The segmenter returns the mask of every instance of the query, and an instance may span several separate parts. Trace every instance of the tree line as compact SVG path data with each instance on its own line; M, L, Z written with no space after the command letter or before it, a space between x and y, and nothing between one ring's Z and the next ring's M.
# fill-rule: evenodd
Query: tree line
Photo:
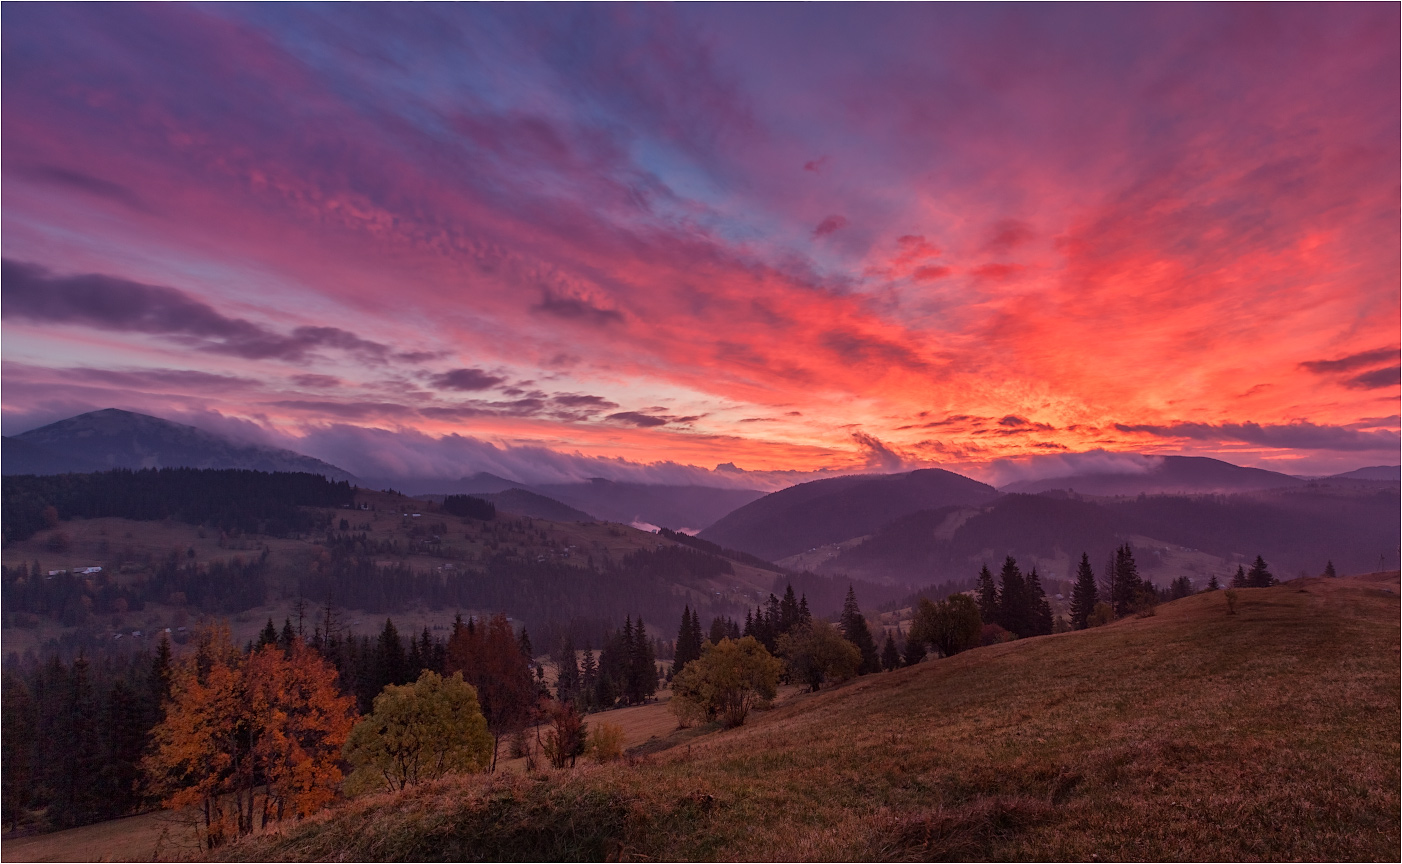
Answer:
M347 481L332 481L320 475L298 472L268 472L234 469L165 468L134 470L123 469L85 474L5 476L0 483L0 514L5 542L27 539L43 529L56 525L59 519L121 517L136 520L171 519L225 530L280 536L308 532L325 525L325 517L301 508L350 506L355 490Z

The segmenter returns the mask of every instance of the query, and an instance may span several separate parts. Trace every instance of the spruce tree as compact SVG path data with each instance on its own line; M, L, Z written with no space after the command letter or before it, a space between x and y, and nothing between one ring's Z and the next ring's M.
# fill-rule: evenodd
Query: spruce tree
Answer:
M1208 591L1215 591L1220 589L1220 583L1215 573L1210 576L1207 588Z
M260 648L264 646L277 643L278 637L278 632L274 625L272 618L269 617L265 626L259 635L257 646Z
M791 632L800 622L799 604L791 583L786 586L785 594L779 605L779 619L776 636Z
M1249 587L1244 566L1239 565L1238 569L1232 580L1232 588L1242 588Z
M857 674L862 675L881 671L880 658L868 625L858 606L853 587L849 585L849 590L845 598L841 620L841 626L844 636L858 648L862 655L862 662Z
M684 610L676 644L672 669L674 675L690 662L699 658L701 650L701 638L699 621L693 618L694 614L687 605Z
M915 638L913 630L907 637L904 650L902 654L903 666L912 666L921 662L927 654L927 649L923 640Z
M1021 638L1032 634L1032 611L1022 574L1013 556L1007 556L1000 574L1001 581L997 623Z
M1096 582L1087 554L1083 553L1082 559L1077 572L1077 577L1072 596L1071 615L1073 629L1080 630L1087 629L1088 619L1099 599Z
M998 592L994 579L986 564L981 569L978 577L977 588L979 607L982 620L987 623L1000 623L1000 612Z
M1111 602L1117 616L1129 615L1135 611L1138 595L1143 583L1139 575L1130 544L1126 543L1115 552L1115 569L1111 583Z
M653 647L647 635L644 623L640 616L634 630L632 648L629 654L626 693L628 700L634 704L640 704L655 694L657 683L656 661Z
M1266 563L1262 557L1258 554L1246 578L1248 587L1264 588L1277 584L1277 580L1269 571Z
M1331 559L1329 560L1323 573L1323 576L1329 578L1336 578L1337 574Z
M556 660L558 672L556 685L557 697L560 702L570 702L575 700L579 695L581 677L576 658L576 654L572 639L567 634L558 653Z
M881 662L884 670L891 671L899 667L901 657L893 635L888 632L881 656Z
M1052 633L1053 627L1052 613L1035 566L1027 577L1026 588L1029 607L1029 622L1031 626L1031 635L1048 635Z

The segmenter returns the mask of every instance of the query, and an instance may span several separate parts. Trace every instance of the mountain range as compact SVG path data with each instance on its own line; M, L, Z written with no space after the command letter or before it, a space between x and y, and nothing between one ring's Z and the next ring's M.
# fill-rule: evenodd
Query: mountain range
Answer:
M332 480L356 482L356 476L334 465L289 450L238 443L194 427L138 413L115 409L103 409L72 417L10 437L4 437L0 465L3 475L81 473L121 468L130 469L182 467L201 468L225 468L322 474Z

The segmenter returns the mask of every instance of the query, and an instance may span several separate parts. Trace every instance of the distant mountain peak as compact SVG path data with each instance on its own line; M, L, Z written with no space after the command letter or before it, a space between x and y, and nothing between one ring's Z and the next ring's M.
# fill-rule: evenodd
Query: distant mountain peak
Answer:
M192 426L122 409L109 408L88 412L24 432L12 439L6 438L2 470L8 475L28 473L83 473L97 470L183 467L221 469L225 468L316 473L334 480L356 481L354 475L334 465L289 450L237 442Z

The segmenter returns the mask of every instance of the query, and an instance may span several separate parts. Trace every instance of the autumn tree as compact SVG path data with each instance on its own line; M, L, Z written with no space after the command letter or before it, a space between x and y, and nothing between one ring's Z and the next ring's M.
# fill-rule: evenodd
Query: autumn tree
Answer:
M776 649L785 662L791 680L807 685L812 692L818 691L822 684L829 681L838 682L847 680L857 674L862 662L861 652L831 623L819 620L795 628L793 632L780 635L776 642Z
M587 725L573 703L545 699L540 713L550 722L542 744L542 750L553 767L560 769L574 766L576 759L585 752L587 741Z
M715 719L730 727L742 725L750 709L767 704L774 697L783 664L775 658L753 637L746 636L737 640L723 639L719 644L703 646L702 657L690 664L674 677L672 706L680 718L685 718L685 712L696 711L709 719Z
M168 808L195 807L201 811L205 845L214 849L233 834L244 835L254 831L255 815L261 811L262 826L290 815L305 816L332 800L342 779L336 761L354 720L353 699L338 692L335 670L297 639L289 656L273 645L266 645L245 658L232 644L226 625L201 630L195 654L172 667L170 697L163 720L153 729L153 751L144 764L149 781ZM235 812L231 827L224 809L231 804Z
M473 686L493 739L491 770L495 770L500 739L525 723L535 702L536 690L527 662L520 650L510 624L504 614L498 613L483 626L477 626L470 618L466 625L457 623L449 640L446 672L462 672L464 680Z
M491 761L494 742L481 711L475 689L464 681L460 672L446 678L426 669L413 684L386 687L375 699L373 712L355 725L343 751L353 770L347 785L352 794L378 790L393 791L450 774L484 771Z

